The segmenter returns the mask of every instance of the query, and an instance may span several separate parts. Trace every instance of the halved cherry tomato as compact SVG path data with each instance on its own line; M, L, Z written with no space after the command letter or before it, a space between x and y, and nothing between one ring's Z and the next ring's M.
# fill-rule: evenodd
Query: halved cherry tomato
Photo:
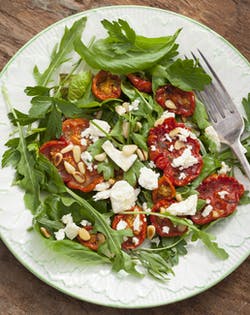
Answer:
M76 161L72 150L65 153L61 153L62 149L71 143L79 146L80 150L80 154L86 150L87 146L81 145L81 132L88 127L88 121L85 119L78 118L76 119L68 119L63 122L63 132L61 140L53 140L46 143L42 145L40 149L40 153L44 154L57 168L63 180L69 188L80 190L84 192L89 192L93 190L97 184L103 181L103 176L99 174L95 169L88 169L87 164L86 166L82 160L81 166L78 161ZM65 162L69 163L73 168L72 172L65 168ZM84 171L81 169L83 164Z
M96 98L103 101L104 100L112 98L119 98L121 94L121 81L119 76L112 74L109 72L102 70L97 73L93 79L92 84L92 92Z
M152 191L152 198L154 203L155 203L163 199L165 199L170 200L174 198L176 193L175 188L169 178L164 175L158 180L158 188Z
M91 233L91 230L94 228L91 226L85 226L87 227L83 227L90 232L90 240L86 241L84 241L78 236L77 238L80 243L84 246L85 246L94 251L97 251L100 245L104 243L105 241L105 237L102 233L96 232L98 233Z
M197 189L199 193L199 198L203 199L208 201L208 203L203 209L193 216L191 218L194 223L201 225L208 223L215 220L219 218L225 217L229 215L234 212L237 206L240 199L244 192L244 188L235 178L222 174L221 175L213 174L205 179ZM203 214L204 209L209 206L212 207L207 215Z
M130 73L132 74L128 74L127 76L129 80L135 88L136 87L139 91L147 93L151 93L152 91L152 83L149 79L145 78L143 78L140 74L134 73Z
M156 100L159 105L168 110L177 114L187 117L187 116L191 116L194 112L195 108L195 94L191 91L184 91L178 88L171 85L172 84L167 84L167 85L160 87L156 90L155 97ZM167 106L166 103L167 99L173 102L176 108L172 108Z
M81 118L76 118L74 119L67 119L63 122L62 127L63 137L67 140L65 141L71 142L76 145L81 145L81 132L85 130L85 129L89 127L89 122L87 119Z
M165 119L163 123L155 127L150 129L148 138L149 154L150 158L156 165L160 169L164 170L164 175L168 177L174 186L183 186L187 184L191 181L198 176L202 168L202 158L199 152L200 148L199 140L191 138L191 135L187 136L185 141L180 141L178 135L173 136L173 132L179 128L183 129L188 132L191 130L182 123L178 123L173 117ZM186 168L178 167L174 167L172 164L174 159L182 155L185 149L190 149L192 156L196 159L196 163L191 166Z
M112 228L118 230L119 228L118 224L121 224L121 222L124 224L126 229L130 228L134 234L133 237L128 237L128 239L122 243L122 248L126 250L135 248L142 244L146 237L147 227L146 216L143 214L117 214L116 216L115 214L112 224ZM129 210L130 211L134 211L136 212L141 211L141 207L136 206Z
M156 232L159 236L164 237L172 237L179 236L183 234L187 231L187 227L183 225L174 225L171 221L171 220L167 218L163 218L155 215L150 215L150 219L151 223L155 226ZM160 212L161 208L168 208L171 204L175 202L174 200L169 200L163 199L156 203L152 209L152 212Z

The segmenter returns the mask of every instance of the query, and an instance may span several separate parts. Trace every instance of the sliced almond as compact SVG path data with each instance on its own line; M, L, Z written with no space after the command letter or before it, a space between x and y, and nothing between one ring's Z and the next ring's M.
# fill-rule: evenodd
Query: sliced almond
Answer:
M100 162L101 162L105 160L107 156L105 152L98 154L94 156L95 160L99 161Z
M186 230L186 226L181 224L177 225L177 230L180 232L184 232Z
M177 108L175 104L172 100L169 99L165 101L165 106L170 109L176 109Z
M123 135L125 139L127 139L129 134L129 123L128 121L124 121L122 125L122 135Z
M131 156L137 149L138 148L137 145L133 145L134 144L130 145L124 145L122 149L123 154L127 156Z
M141 162L142 161L146 161L148 158L148 152L144 150L142 150L138 148L136 151L136 153L138 156Z
M177 140L174 145L174 147L176 150L180 150L181 148L185 147L185 146L184 142L183 142L179 140Z
M162 214L166 212L166 208L164 207L160 207L160 213L162 213Z
M154 236L155 236L156 230L154 225L148 225L147 228L147 238L151 240Z
M50 238L51 234L49 232L45 227L41 227L40 230L43 235L47 238Z
M179 131L179 130L180 129L176 128L174 129L169 132L169 136L172 138L173 138L178 135Z
M76 145L74 145L73 148L73 157L76 163L80 162L81 158L81 150L80 146Z
M177 201L182 201L183 200L181 194L180 193L176 193L176 196L175 197Z
M165 118L161 118L161 117L154 122L154 127L158 127L157 126L162 124L164 122Z
M73 144L69 144L68 146L64 147L61 151L62 155L63 154L70 152L73 148Z
M136 122L135 129L135 131L139 131L142 127L142 124L140 122Z
M85 174L86 172L85 164L83 162L79 162L78 164L78 168L80 172L80 173Z
M90 240L91 236L89 232L83 227L79 229L78 234L78 236L82 239L80 240L86 241Z
M86 179L85 177L81 172L75 171L76 172L72 172L74 173L72 174L75 180L80 183L84 183Z
M65 161L64 162L65 171L66 169L67 173L72 174L75 172L75 167L70 164L69 162Z
M54 155L53 159L54 165L57 166L61 163L63 159L63 155L59 152L58 152Z
M105 236L104 235L104 234L98 232L97 235L97 241L98 245L99 245L103 244L106 240Z

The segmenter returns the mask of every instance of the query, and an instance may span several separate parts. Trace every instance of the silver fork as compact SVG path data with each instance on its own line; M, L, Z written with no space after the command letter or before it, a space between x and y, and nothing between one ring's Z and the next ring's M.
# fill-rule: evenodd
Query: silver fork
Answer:
M221 142L227 144L233 151L236 156L240 162L249 180L250 180L250 166L247 159L245 155L245 149L241 143L240 138L244 129L244 123L243 119L241 115L237 109L230 96L217 75L211 66L208 61L200 50L198 50L201 57L199 59L195 56L193 52L191 53L193 57L206 72L211 74L212 82L209 86L208 84L203 91L196 92L197 97L203 102L207 109L208 114L214 128L218 134Z

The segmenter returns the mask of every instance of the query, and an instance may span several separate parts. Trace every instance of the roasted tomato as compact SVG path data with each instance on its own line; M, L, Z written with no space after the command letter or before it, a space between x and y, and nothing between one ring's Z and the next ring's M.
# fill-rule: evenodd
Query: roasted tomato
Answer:
M142 75L135 73L131 73L133 74L128 74L127 76L129 80L135 88L136 87L139 91L147 93L151 93L152 91L152 84L150 80L141 76Z
M158 188L154 190L153 189L152 196L153 202L155 203L163 199L165 199L170 200L174 198L176 193L175 189L171 181L166 176L162 176L158 181Z
M128 237L122 244L122 248L126 250L133 249L137 247L142 244L146 237L147 227L146 216L143 214L117 214L116 216L115 214L112 224L112 228L116 230L118 230L130 228L134 234L133 237ZM134 211L136 212L141 211L141 207L135 206L129 211Z
M85 246L94 251L97 251L100 245L104 243L105 241L105 237L102 233L96 232L98 233L92 233L93 226L88 226L84 228L88 231L89 231L90 235L90 239L88 241L84 241L84 240L80 238L80 236L77 237L78 241L84 246Z
M167 218L163 218L155 215L150 215L150 219L151 223L155 226L156 232L159 236L164 237L172 237L179 236L183 234L187 231L187 227L183 225L174 225L171 221L171 220ZM152 212L160 212L162 207L163 209L168 208L171 204L175 202L174 200L169 200L163 199L156 203L152 209Z
M187 116L191 116L194 112L195 108L195 94L191 91L187 92L180 89L171 85L172 84L167 84L167 85L160 87L156 90L155 97L156 100L159 105L168 110L177 114L187 117Z
M92 84L92 92L96 98L103 101L104 100L112 98L119 98L121 94L121 81L119 77L119 76L111 74L112 73L102 70L97 73L93 79Z
M157 167L163 170L166 177L168 177L174 186L184 186L190 182L199 175L202 167L202 158L199 152L200 148L200 144L196 138L191 132L183 123L179 123L173 118L167 118L163 123L151 129L148 137L149 155L151 160L155 163Z
M244 188L235 178L220 174L222 175L213 174L205 179L197 189L199 193L199 198L207 201L207 205L203 209L193 216L191 218L194 223L201 225L208 223L215 220L219 218L225 217L233 213L237 206L240 199L244 192Z
M66 119L63 123L62 125L63 137L67 141L72 143L76 145L81 145L81 132L87 128L89 127L89 121L86 119L80 118L76 118L74 119Z
M80 190L84 192L89 192L93 190L97 184L103 181L103 177L95 171L94 165L86 165L81 159L82 152L86 151L87 147L80 144L81 133L88 125L88 121L84 119L69 119L63 122L63 132L61 140L52 140L42 145L40 149L40 153L44 154L57 168L63 180L69 188Z

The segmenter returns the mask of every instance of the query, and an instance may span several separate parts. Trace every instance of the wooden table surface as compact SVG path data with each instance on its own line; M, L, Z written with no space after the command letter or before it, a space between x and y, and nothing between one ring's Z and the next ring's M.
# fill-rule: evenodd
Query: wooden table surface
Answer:
M237 270L217 285L207 291L189 299L173 304L150 309L136 310L114 309L95 305L77 300L61 293L43 283L21 265L8 250L2 242L0 242L0 315L12 314L16 315L27 314L63 314L67 315L76 314L95 314L110 315L147 314L158 315L162 314L195 315L246 315L250 314L250 257L245 261ZM67 16L84 10L103 6L123 4L148 5L177 12L202 22L226 38L250 61L250 0L155 0L131 0L123 1L115 0L111 1L73 0L0 0L0 70L18 49L36 34L49 25Z

